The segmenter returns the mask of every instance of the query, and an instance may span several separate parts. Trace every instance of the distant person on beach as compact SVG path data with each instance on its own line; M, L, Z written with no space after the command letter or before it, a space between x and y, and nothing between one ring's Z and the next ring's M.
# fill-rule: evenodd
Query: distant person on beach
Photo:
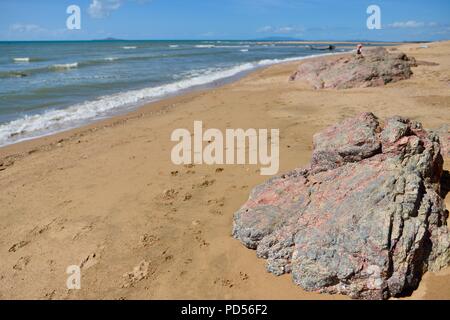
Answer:
M362 48L363 48L362 44L358 44L357 46L357 50L356 51L357 55L362 55Z

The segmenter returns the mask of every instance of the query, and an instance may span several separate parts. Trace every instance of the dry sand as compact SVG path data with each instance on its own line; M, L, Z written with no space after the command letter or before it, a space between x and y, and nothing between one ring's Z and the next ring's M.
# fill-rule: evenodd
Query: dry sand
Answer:
M135 112L71 131L14 145L0 149L0 158L4 162L0 176L0 298L63 299L339 299L347 297L307 293L292 283L290 276L275 277L265 271L263 260L257 259L254 251L245 248L230 236L233 214L247 199L250 189L268 178L259 174L257 166L176 166L171 163L170 152L174 144L170 140L170 133L177 128L192 128L194 120L202 120L206 128L280 128L280 172L307 164L310 159L313 134L331 124L364 111L371 111L381 118L398 114L423 122L427 129L450 123L450 42L432 43L425 49L418 44L402 46L402 50L420 60L436 62L439 66L418 66L411 79L379 88L316 91L301 83L288 82L289 75L296 69L299 62L274 66L255 72L236 82L222 87L168 99L141 108ZM411 298L426 299L450 299L450 267L437 274L427 274ZM67 291L66 286L66 266L82 264L81 290ZM446 170L450 170L450 159L446 158ZM450 209L449 195L445 202Z

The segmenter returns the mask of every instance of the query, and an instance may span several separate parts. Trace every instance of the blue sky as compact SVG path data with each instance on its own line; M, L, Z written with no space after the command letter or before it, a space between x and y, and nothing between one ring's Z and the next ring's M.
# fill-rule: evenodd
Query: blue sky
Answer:
M274 36L291 37L309 40L336 40L361 39L395 41L406 40L435 40L450 39L450 0L444 0L260 0L38 0L0 0L0 40L68 40L99 39L109 37L125 39L256 39ZM381 10L382 30L369 30L365 24L369 15L365 12L370 4L377 4ZM78 5L81 9L81 30L67 30L66 25L67 14L65 9L70 5Z

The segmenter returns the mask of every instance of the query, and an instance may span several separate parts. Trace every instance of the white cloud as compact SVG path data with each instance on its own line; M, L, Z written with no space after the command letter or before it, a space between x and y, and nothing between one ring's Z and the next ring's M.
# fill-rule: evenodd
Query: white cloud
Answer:
M202 34L200 34L200 36L205 37L211 37L215 35L215 33L211 31L207 32L206 32Z
M273 31L274 28L271 26L265 26L257 30L257 32L264 33L270 32Z
M119 9L122 4L122 0L93 0L88 9L88 12L92 18L102 18L108 16L111 12L116 10Z
M39 26L40 25L32 24L28 24L16 23L12 25L9 28L10 31L20 33L41 33L47 31L46 29Z
M103 18L108 16L114 11L119 9L123 5L125 1L134 2L140 4L145 4L150 2L153 0L92 0L92 2L89 6L88 11L89 15L94 18Z
M10 25L5 33L0 33L0 37L5 37L6 39L25 40L54 39L59 38L65 35L69 35L71 31L66 28L54 29L49 29L36 24L30 23L22 23L18 22Z
M434 22L430 22L428 23L424 22L420 22L412 20L408 21L400 22L395 22L393 23L388 25L388 27L393 28L413 28L430 27L434 27L438 26L438 23Z
M446 27L444 27L438 30L433 33L435 35L450 35L450 27L448 26Z
M89 15L94 18L102 18L108 16L111 12L116 10L119 9L122 4L122 0L92 0L92 2L89 6L88 11Z
M266 26L265 26L257 30L257 32L262 33L282 34L288 34L300 32L303 30L300 28L293 27L289 26L278 27L268 26L270 25Z
M278 28L276 31L276 33L290 33L294 31L294 28L290 27L280 27L282 28Z

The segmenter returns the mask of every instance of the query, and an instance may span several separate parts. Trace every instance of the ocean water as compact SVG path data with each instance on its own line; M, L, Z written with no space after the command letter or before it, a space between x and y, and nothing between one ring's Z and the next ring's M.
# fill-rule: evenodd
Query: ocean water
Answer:
M266 43L247 41L85 41L81 42L0 42L0 146L72 128L116 114L125 112L145 103L202 86L213 86L257 68L285 61L294 60L323 53L312 49L305 45L278 43ZM337 48L337 52L351 50L353 46Z

